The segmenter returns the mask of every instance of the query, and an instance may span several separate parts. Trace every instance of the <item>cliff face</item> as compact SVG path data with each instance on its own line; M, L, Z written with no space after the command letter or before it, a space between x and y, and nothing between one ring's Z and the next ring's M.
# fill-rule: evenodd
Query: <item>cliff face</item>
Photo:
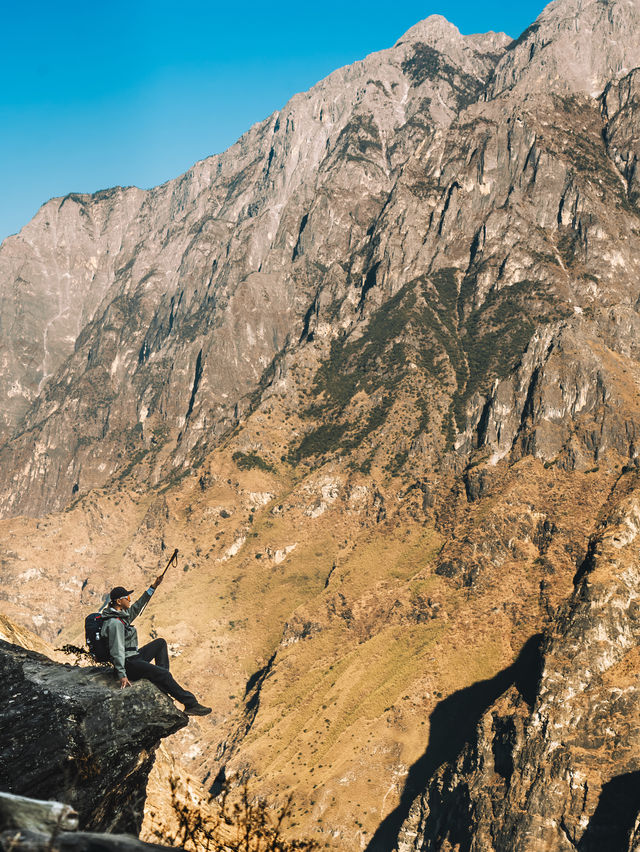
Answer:
M554 0L509 48L508 53L497 66L489 89L490 96L494 96L516 87L521 96L551 88L560 92L583 93L597 98L609 83L622 77L640 64L640 49L635 40L627 37L640 26L640 10L636 2L601 2L595 0Z
M396 46L337 72L248 132L228 152L201 162L181 177L147 193L129 189L50 201L22 233L6 241L0 252L4 352L1 380L11 403L4 416L2 512L36 514L66 505L75 493L104 483L136 457L154 468L165 444L178 464L199 438L215 439L234 422L270 362L289 340L298 341L316 298L344 300L346 280L367 274L347 259L366 252L369 233L405 160L420 143L452 120L461 105L477 98L506 40L505 36L465 37L438 16L414 28Z
M486 852L502 850L635 850L638 840L640 746L638 664L640 572L636 541L640 528L640 494L637 475L626 475L610 498L607 511L590 542L588 553L577 574L575 591L547 629L542 643L541 662L534 654L514 665L512 678L503 677L504 694L487 708L458 756L441 767L428 782L425 793L416 800L401 833L398 850L445 850L459 848Z
M638 244L634 159L635 41L616 36L635 27L636 6L611 2L572 9L552 4L516 45L497 35L464 37L438 16L415 27L394 47L337 72L252 130L227 152L198 164L184 176L148 193L127 189L49 202L22 234L8 240L2 250L6 409L0 497L5 514L39 514L131 471L153 482L195 463L264 393L276 369L287 379L287 405L309 415L296 374L326 362L321 420L353 417L345 403L361 388L371 397L363 412L372 424L389 418L388 382L417 414L397 438L425 471L437 465L453 444L466 456L474 444L486 445L499 456L512 450L588 464L613 442L619 452L633 454L633 417L614 410L612 428L596 444L584 434L572 441L567 419L579 412L589 433L615 382L597 348L635 357ZM573 351L569 371L558 388L558 369L548 358L568 345ZM352 384L335 389L334 366L346 372ZM370 358L365 343L376 339L376 358Z
M155 750L161 739L187 725L187 717L175 708L171 700L145 680L126 690L119 690L110 670L79 668L56 663L37 653L0 641L0 673L3 685L0 712L3 722L3 733L0 745L0 780L4 791L40 799L56 798L72 806L79 813L80 828L95 831L124 831L137 834L142 824L147 778L153 764Z

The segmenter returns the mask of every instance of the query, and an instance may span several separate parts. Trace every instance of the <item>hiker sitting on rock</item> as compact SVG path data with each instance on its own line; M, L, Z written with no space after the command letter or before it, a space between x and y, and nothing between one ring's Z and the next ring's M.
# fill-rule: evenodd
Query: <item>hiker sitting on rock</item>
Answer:
M137 630L130 624L141 612L149 601L155 590L163 578L160 574L143 595L131 605L131 591L119 585L110 591L110 604L102 611L103 623L101 634L108 642L110 659L120 680L120 688L131 686L131 682L143 678L148 679L166 693L184 705L184 712L190 715L204 716L211 712L211 708L201 705L192 693L183 689L170 674L167 644L164 639L158 638L138 649Z

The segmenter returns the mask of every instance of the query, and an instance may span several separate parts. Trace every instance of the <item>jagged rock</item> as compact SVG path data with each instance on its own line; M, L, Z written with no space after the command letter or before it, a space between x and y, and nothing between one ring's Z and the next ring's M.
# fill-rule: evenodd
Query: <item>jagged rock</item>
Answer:
M619 81L609 85L603 94L602 102L604 115L607 120L606 135L606 142L609 153L627 184L627 191L630 202L637 208L640 195L639 178L637 164L640 153L640 144L634 131L639 100L640 72L636 69Z
M34 798L56 798L77 809L81 828L98 831L126 831L137 833L142 821L147 776L153 764L155 750L161 739L187 725L188 718L176 708L172 701L144 679L126 690L119 690L110 668L80 668L56 663L41 655L0 640L0 676L3 685L0 712L3 734L0 743L0 783L4 791Z
M545 635L541 673L533 691L507 680L505 693L485 711L460 754L435 772L422 796L417 798L402 829L397 846L401 852L463 848L476 852L602 851L623 852L636 848L635 832L640 810L640 690L637 674L640 633L640 563L636 546L640 529L640 490L635 473L624 476L590 544L588 554L576 577L576 589Z
M541 86L562 91L584 92L594 97L599 96L609 80L622 76L640 63L640 47L636 39L628 39L628 34L637 30L640 25L640 4L635 0L556 0L547 6L533 24L525 30L519 38L508 47L506 54L496 68L489 95L493 97L516 85L525 93L535 92Z
M2 363L0 381L5 402L0 415L0 434L4 437L13 430L48 379L71 352L79 333L93 318L107 292L117 267L117 259L127 241L126 224L137 213L145 196L144 192L135 188L117 188L92 195L91 213L82 195L49 201L22 230L19 237L8 238L0 251L0 280L4 282L14 279L20 285L15 288L0 287L0 319Z

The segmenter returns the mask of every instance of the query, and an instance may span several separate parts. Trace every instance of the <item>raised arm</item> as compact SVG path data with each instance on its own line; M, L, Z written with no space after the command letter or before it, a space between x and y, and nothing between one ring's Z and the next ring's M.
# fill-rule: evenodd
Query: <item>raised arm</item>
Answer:
M130 623L140 614L149 601L156 588L152 585L128 608L129 621Z
M132 622L140 613L144 608L150 599L158 585L161 583L164 575L160 574L153 582L140 598L135 601L129 608L129 621Z

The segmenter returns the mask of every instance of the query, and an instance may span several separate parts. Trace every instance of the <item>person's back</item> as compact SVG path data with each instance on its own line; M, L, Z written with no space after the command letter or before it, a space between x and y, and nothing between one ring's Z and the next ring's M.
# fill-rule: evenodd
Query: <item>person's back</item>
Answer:
M137 630L131 623L140 613L149 601L153 592L151 587L134 603L129 608L120 608L115 604L118 599L124 604L130 597L130 593L122 587L115 587L111 592L109 605L102 612L103 623L101 635L108 640L110 656L118 675L121 679L126 677L124 662L127 657L135 655L138 651L138 641ZM114 592L117 596L116 600L113 599Z

